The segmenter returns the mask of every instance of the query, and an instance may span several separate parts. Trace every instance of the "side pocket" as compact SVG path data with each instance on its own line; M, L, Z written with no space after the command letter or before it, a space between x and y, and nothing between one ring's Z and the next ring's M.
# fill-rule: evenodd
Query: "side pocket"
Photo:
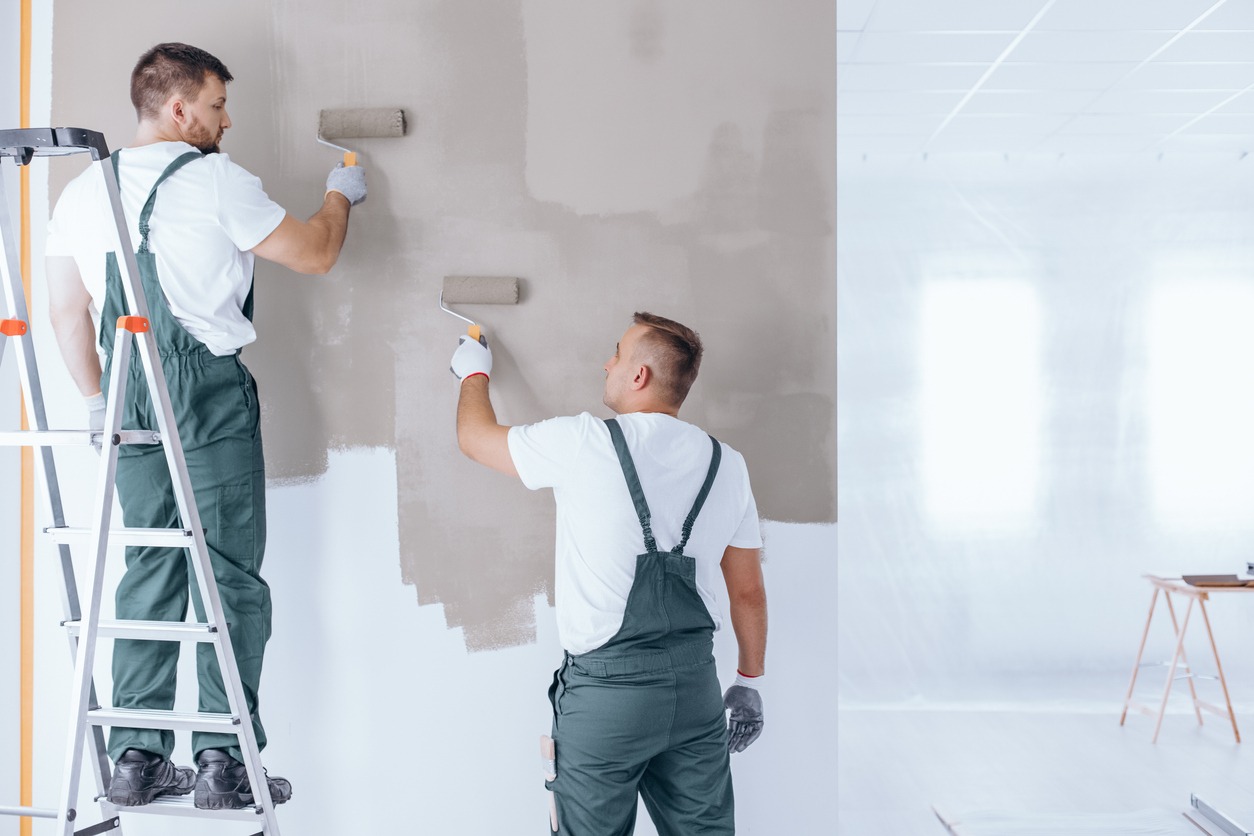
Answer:
M256 521L253 512L253 484L249 483L217 487L216 529L218 548L226 557L246 571L253 571Z

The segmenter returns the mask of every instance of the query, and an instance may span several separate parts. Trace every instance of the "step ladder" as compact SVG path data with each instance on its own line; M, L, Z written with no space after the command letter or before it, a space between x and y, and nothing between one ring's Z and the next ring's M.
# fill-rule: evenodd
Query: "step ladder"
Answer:
M0 175L0 266L4 305L0 310L0 364L10 343L16 354L28 431L0 433L0 446L36 447L49 528L44 529L58 547L64 625L74 662L67 748L58 807L0 807L0 816L56 819L58 836L94 836L106 833L121 834L122 815L139 814L238 820L262 826L256 836L278 836L279 830L199 517L157 346L149 331L148 309L104 135L77 127L0 130L0 170L9 159L17 166L29 165L33 157L88 153L106 186L116 229L116 249L129 316L120 317L115 329L113 368L122 372L111 375L103 432L51 430L48 426L4 182ZM116 807L105 796L112 773L102 729L109 726L226 732L237 736L256 805L238 810L199 810L191 796L158 798L146 806ZM111 709L99 704L92 675L98 638L211 643L215 649L228 700L229 714ZM106 554L111 546L154 545L188 549L207 618L206 624L101 620ZM120 445L162 443L182 523L179 529L138 529L112 526L115 480ZM100 450L92 523L87 529L66 526L52 448L94 445ZM157 431L126 430L120 426L133 350L139 353L158 426ZM83 811L76 809L84 750L90 740L91 766L103 821L77 830ZM85 613L81 611L70 545L75 544L89 554L91 585Z

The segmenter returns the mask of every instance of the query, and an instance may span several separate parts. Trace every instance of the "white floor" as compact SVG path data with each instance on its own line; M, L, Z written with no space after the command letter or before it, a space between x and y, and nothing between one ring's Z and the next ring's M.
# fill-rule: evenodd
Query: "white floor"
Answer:
M952 816L982 810L1000 810L1019 814L1120 813L1154 810L1183 814L1193 793L1245 826L1254 830L1254 739L1238 745L1222 719L1206 714L1203 728L1179 706L1166 717L1158 743L1151 745L1152 719L1133 715L1122 729L1119 724L1119 701L1107 711L1067 706L1054 710L1040 703L1024 703L1025 711L1006 705L982 709L961 706L877 709L870 706L839 711L838 832L850 836L942 836L946 832L932 811L933 806ZM1254 712L1238 712L1238 723L1245 734L1254 735ZM1200 833L1180 815L1180 833Z

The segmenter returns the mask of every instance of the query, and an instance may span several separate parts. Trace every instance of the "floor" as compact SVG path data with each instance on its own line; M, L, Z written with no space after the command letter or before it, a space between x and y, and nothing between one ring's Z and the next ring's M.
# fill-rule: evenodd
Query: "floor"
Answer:
M1208 716L1200 729L1192 715L1177 711L1166 717L1158 743L1151 745L1152 719L1134 715L1120 728L1118 704L1106 710L1030 705L1021 710L1012 705L973 707L952 704L944 707L846 708L839 712L837 833L853 836L944 836L946 831L931 810L934 805L949 814L991 809L1020 813L1129 813L1146 810L1186 811L1191 792L1254 831L1254 739L1238 745L1221 718ZM1254 712L1238 712L1238 724L1254 736ZM1182 833L1199 833L1181 817Z

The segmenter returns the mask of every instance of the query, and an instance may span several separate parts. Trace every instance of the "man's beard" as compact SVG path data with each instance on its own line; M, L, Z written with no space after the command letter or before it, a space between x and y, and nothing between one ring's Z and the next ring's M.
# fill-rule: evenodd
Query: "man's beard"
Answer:
M220 149L219 144L221 133L215 138L212 133L197 121L193 121L188 130L188 143L205 154L219 153Z

